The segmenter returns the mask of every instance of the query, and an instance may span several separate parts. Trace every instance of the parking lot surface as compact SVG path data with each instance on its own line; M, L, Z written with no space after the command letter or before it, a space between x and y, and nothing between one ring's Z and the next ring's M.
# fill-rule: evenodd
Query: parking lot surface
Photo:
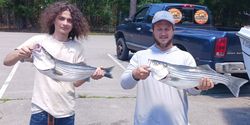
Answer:
M136 88L129 90L123 90L120 85L119 80L124 68L128 65L128 61L121 61L116 59L115 48L115 43L114 36L110 35L90 35L87 40L84 41L86 57L86 63L95 66L102 66L104 67L115 66L112 72L114 78L112 79L104 78L100 80L92 80L89 82L84 84L76 89L77 93L76 107L76 125L133 125L133 118L136 96ZM0 32L1 45L0 54L0 73L0 125L25 125L29 124L30 114L30 104L33 86L33 78L35 69L31 63L21 63L11 67L7 67L2 65L5 55L30 37L37 34L33 33L20 33ZM250 125L250 82L241 87L240 97L235 98L224 85L218 85L212 90L202 92L202 94L197 96L189 96L189 116L191 125Z

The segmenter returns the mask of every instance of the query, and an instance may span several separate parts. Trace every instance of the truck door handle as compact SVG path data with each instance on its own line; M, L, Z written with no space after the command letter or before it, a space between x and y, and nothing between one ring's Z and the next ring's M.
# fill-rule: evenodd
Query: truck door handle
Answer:
M136 30L140 31L141 29L141 27L137 27Z

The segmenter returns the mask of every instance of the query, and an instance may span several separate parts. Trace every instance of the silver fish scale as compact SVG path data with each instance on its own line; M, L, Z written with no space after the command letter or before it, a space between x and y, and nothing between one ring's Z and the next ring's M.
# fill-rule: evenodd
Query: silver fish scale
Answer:
M215 76L214 72L212 75L210 72L206 71L206 70L202 72L199 70L195 70L191 71L187 69L183 70L182 69L180 73L180 69L177 69L173 67L169 66L168 68L171 76L179 78L185 80L195 80L199 79L203 77L207 77L211 78L214 82L220 83L229 82L229 79L220 74L216 74Z
M70 75L75 76L73 75L78 76L76 75L82 76L83 74L90 75L94 72L96 68L81 66L73 66L61 63L62 62L57 62L57 64L55 68L56 70L65 74L66 75Z
M94 72L96 68L93 68L81 66L72 66L61 64L57 64L55 68L56 70L64 72L70 72L76 74L74 73L80 72L78 73L89 71L93 72L93 70Z

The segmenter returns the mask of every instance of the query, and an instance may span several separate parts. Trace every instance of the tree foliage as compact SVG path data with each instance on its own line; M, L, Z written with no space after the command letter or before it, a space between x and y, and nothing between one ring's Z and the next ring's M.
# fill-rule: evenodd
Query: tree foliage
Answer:
M240 27L249 24L250 10L250 1L242 0L188 0L137 0L136 5L137 9L141 8L144 5L150 3L186 3L202 5L208 6L211 11L213 16L214 24L218 26L229 27ZM115 26L119 24L124 18L129 16L130 0L66 0L76 5L84 14L86 18L87 18L92 29L92 31L105 31L112 32ZM36 28L38 27L38 17L40 13L47 5L56 1L63 1L61 0L0 0L0 28L4 28L11 29L20 30Z

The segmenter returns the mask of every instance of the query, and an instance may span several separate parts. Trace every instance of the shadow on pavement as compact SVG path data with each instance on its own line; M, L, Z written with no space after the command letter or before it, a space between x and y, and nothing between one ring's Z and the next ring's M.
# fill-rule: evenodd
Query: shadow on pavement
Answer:
M227 125L249 125L250 123L250 107L246 107L242 108L227 108L221 109L222 112L225 120L227 123Z

